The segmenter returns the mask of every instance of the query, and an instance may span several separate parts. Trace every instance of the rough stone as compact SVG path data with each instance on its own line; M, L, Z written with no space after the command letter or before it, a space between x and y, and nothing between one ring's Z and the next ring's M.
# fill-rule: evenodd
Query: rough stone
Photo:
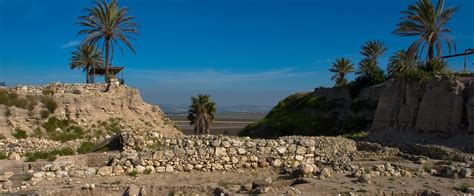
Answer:
M98 175L103 176L109 176L111 175L113 171L112 167L108 166L103 166L105 167L100 167L97 172Z
M364 174L362 175L358 178L358 182L363 183L370 183L371 175L369 174Z
M465 168L461 169L460 173L460 177L464 178L468 178L469 177L472 175L472 170L469 168Z

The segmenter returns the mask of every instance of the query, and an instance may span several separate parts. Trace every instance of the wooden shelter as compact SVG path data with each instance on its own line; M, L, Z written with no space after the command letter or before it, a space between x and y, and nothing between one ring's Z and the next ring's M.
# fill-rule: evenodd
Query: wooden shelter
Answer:
M121 82L119 83L124 84L123 69L125 68L122 66L118 66L112 67L112 66L108 68L109 73L112 77L116 78ZM89 73L88 73L91 79L91 82L94 83L96 82L96 75L103 76L105 77L105 67L95 67L91 69L90 69Z
M444 59L456 57L463 56L464 58L464 70L462 71L466 72L467 70L467 56L469 55L473 55L474 53L474 49L470 48L471 49L466 49L464 53L457 54L445 56L441 57Z

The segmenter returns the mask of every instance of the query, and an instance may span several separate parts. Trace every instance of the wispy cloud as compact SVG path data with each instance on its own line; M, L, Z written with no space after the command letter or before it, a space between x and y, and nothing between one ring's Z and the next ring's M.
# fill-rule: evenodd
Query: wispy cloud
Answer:
M80 44L81 42L77 40L71 40L61 46L62 49L71 48L69 47L74 47Z
M247 73L234 73L227 71L220 71L212 70L191 72L169 71L153 71L147 70L127 69L128 75L132 75L141 78L145 78L154 81L158 82L175 83L190 83L188 82L197 83L223 83L255 81L273 80L278 79L299 77L311 75L315 75L315 72L298 72L291 68L284 68L286 69L273 70L261 72Z

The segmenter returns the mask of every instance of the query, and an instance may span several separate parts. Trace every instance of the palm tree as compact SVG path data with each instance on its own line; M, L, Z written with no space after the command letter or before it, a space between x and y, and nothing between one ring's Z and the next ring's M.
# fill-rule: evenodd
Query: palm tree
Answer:
M115 49L115 45L119 47L123 54L123 48L119 45L119 41L123 42L134 54L136 51L128 39L135 39L131 36L138 34L138 25L132 21L135 17L128 15L128 7L120 7L117 0L98 0L95 7L86 9L88 15L84 16L80 16L78 24L85 28L79 32L78 35L87 35L82 43L85 43L101 45L103 50L105 50L105 78L108 83L109 79L109 68L113 59Z
M336 86L342 86L347 84L347 79L344 77L349 73L350 73L354 71L354 66L351 61L350 59L344 58L338 58L335 63L333 63L331 68L329 70L330 72L335 73L331 78L331 80L335 80L336 82Z
M71 53L72 55L69 66L72 69L82 68L85 73L86 71L86 83L90 83L91 82L89 72L91 68L103 67L104 63L102 55L97 49L94 45L90 45L84 44L85 45L78 46L77 45L76 50Z
M397 28L393 33L400 36L418 36L419 38L410 45L408 52L418 57L427 45L427 52L428 62L434 59L436 49L436 57L441 57L443 41L446 44L450 54L453 46L455 50L455 43L450 35L451 31L446 26L453 15L457 11L458 7L450 7L444 10L444 0L439 0L435 8L431 0L420 0L414 5L409 6L407 10L401 12L404 16L401 21L397 26Z
M216 104L210 100L210 96L208 95L199 94L197 97L191 97L192 103L190 107L189 107L187 119L189 120L191 125L194 125L194 134L209 134L211 125L215 117L216 109Z
M361 54L363 58L359 64L360 65L359 69L360 70L356 72L356 74L364 76L370 76L372 75L379 70L378 58L384 54L388 49L384 44L382 41L367 41L361 48Z
M416 68L417 64L416 56L411 55L405 50L400 50L390 57L388 67L388 75L391 76L405 76L408 72L411 69Z

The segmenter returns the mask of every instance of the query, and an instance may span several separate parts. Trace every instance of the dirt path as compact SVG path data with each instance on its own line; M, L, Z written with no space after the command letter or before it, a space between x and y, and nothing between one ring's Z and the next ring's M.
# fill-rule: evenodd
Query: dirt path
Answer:
M239 171L206 173L200 172L188 172L141 175L137 177L126 176L79 178L72 178L58 179L50 181L42 181L37 185L29 187L24 192L34 192L43 195L121 195L129 189L136 189L147 195L193 195L200 194L209 195L218 187L228 190L235 193L244 186L250 186L253 181L260 179L272 178L272 182L270 190L266 195L279 195L293 193L298 193L301 195L331 195L348 193L365 194L380 194L384 193L397 194L411 194L420 193L425 190L431 191L435 191L444 195L452 195L456 194L455 188L460 187L464 184L474 186L474 179L451 179L427 175L419 177L373 177L370 183L357 183L357 179L339 174L335 174L329 178L322 180L311 178L303 178L307 183L294 185L296 179L286 175L280 175L276 169L260 169L256 170L248 169ZM84 189L84 186L94 184L94 189Z

